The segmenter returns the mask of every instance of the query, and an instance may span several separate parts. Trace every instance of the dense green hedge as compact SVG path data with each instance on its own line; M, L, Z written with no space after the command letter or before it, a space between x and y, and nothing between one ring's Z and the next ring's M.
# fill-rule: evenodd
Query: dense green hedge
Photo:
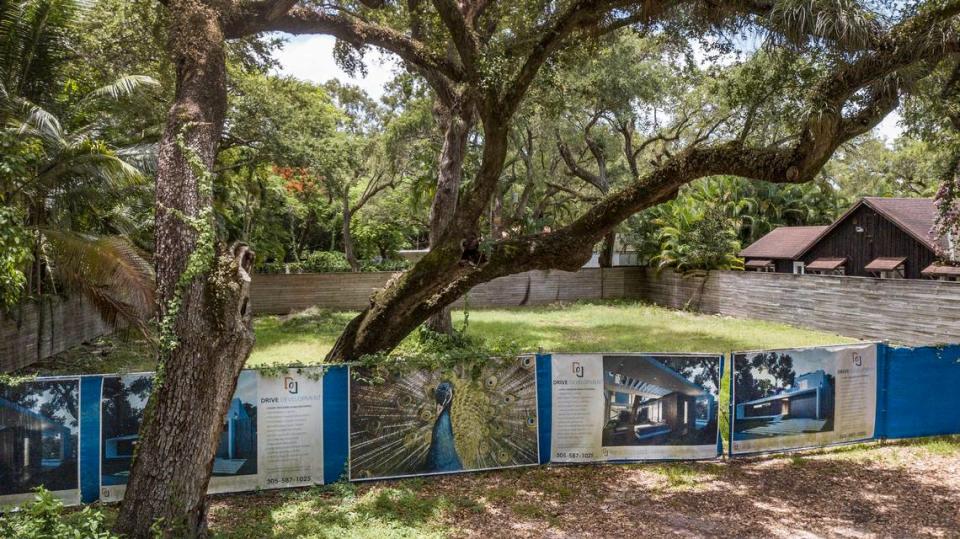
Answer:
M280 274L287 273L316 273L339 272L351 272L350 266L342 252L334 251L314 251L309 253L298 262L270 262L262 264L259 268L259 272ZM361 260L360 264L362 272L391 271L402 271L408 268L410 264L405 260L387 260L380 262L375 262L371 260Z

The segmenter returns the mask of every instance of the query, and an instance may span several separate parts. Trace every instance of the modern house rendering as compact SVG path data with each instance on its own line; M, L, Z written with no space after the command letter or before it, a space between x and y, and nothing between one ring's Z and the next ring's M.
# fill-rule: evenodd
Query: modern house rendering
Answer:
M777 419L787 417L822 420L832 416L833 408L833 385L823 369L797 376L795 385L771 395L737 404L736 409L736 419Z
M960 280L960 267L938 262L938 252L946 253L952 260L956 260L956 246L951 239L938 239L931 233L936 217L935 201L930 199L865 197L829 226L817 227L780 227L749 246L741 252L747 270L786 273L811 273L831 275L846 275L894 279L899 278L919 279L928 278L951 280Z
M70 428L51 418L9 400L0 398L0 468L0 493L16 485L30 484L34 478L44 473L58 468L67 461L76 459L74 452Z
M710 392L651 357L631 357L622 359L607 357L604 361L604 388L606 392L605 416L608 420L603 433L603 444L607 446L630 445L640 445L684 440L705 430L716 417L716 399ZM611 363L611 359L617 363L613 369Z
M256 426L253 419L248 412L242 400L234 397L227 412L220 443L217 450L213 473L231 475L239 473L241 468L249 460L257 458Z
M835 388L832 377L823 370L817 370L797 376L794 384L778 390L772 394L744 402L737 402L735 410L735 440L799 434L813 432L829 431L833 429L834 399Z

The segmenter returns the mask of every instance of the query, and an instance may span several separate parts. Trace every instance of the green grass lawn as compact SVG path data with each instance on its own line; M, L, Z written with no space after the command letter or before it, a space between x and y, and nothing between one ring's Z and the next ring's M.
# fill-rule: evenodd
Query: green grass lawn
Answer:
M561 304L541 307L527 307L471 310L468 314L467 335L514 340L525 351L576 352L703 352L727 353L738 350L793 347L847 343L856 340L824 332L802 329L782 324L673 310L634 302ZM296 363L307 364L321 362L342 329L356 313L310 309L293 315L256 317L255 324L257 343L246 366L251 367ZM151 345L143 339L129 333L99 339L95 342L77 347L24 369L21 374L76 374L149 371L155 367ZM455 325L462 329L465 315L461 311L453 313Z
M782 324L684 312L633 302L581 303L546 306L471 310L468 318L467 335L514 340L527 351L572 352L712 352L848 343L856 340L824 332L802 329ZM298 362L308 363L319 362L332 346L339 332L355 313L311 310L285 317L271 316L259 317L256 321L257 342L247 366L259 366ZM455 327L463 327L464 312L454 312Z

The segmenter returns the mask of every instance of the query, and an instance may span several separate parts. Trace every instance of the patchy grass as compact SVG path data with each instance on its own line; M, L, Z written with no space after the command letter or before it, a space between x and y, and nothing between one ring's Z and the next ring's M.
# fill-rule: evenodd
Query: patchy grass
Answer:
M652 471L662 476L668 489L677 490L695 490L712 480L722 471L722 467L711 463L670 463L652 467Z
M531 352L541 349L557 352L728 352L736 350L794 347L855 342L855 340L824 332L802 329L782 324L678 311L634 302L561 304L539 307L470 310L467 325L467 334L512 340ZM294 363L320 363L354 313L313 308L292 315L257 317L254 321L257 341L247 366L252 367ZM94 343L77 347L24 369L22 373L59 374L75 374L148 371L155 367L151 345L136 334L129 332L122 335L101 338ZM464 312L454 312L454 320L456 327L464 327Z
M335 312L324 309L313 308L287 316L264 316L255 318L256 343L247 366L260 366L282 364L294 362L311 363L320 363L336 341L339 334L356 313L352 312Z
M448 514L460 507L457 501L444 495L424 495L407 485L398 484L368 488L317 488L299 491L262 493L257 495L244 496L240 503L245 505L245 511L237 512L234 503L235 498L217 498L212 505L210 515L214 537L243 539L269 537L353 538L387 539L413 537L444 537Z
M654 536L789 537L795 536L856 537L954 537L960 529L960 513L954 509L960 496L960 435L880 444L862 444L792 454L779 458L751 458L709 462L531 467L470 474L352 484L216 496L211 498L210 531L214 537L235 539L308 537L312 538L501 537L622 537L626 525L635 535ZM108 519L117 506L105 506Z
M640 351L655 352L727 352L735 350L794 347L855 342L855 340L823 332L802 329L782 324L684 312L633 302L560 304L538 307L470 310L467 325L467 334L501 338L514 341L531 352L540 349L558 352ZM257 318L256 325L258 342L247 365L253 366L299 362L318 362L332 346L339 332L354 314L311 309L302 313L285 317L270 316ZM464 312L454 312L454 322L457 327L464 327Z

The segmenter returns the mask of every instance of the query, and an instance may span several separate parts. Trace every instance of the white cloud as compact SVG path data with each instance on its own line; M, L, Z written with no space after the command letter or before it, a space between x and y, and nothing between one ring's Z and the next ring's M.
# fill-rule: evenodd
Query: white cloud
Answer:
M384 54L379 49L369 48L365 56L365 62L368 73L366 77L352 78L336 65L333 54L335 39L331 36L311 35L313 36L283 36L289 39L282 49L275 54L275 58L280 63L277 73L316 83L322 83L335 78L359 86L376 100L383 96L385 84L393 78L392 72L396 64L393 55Z

